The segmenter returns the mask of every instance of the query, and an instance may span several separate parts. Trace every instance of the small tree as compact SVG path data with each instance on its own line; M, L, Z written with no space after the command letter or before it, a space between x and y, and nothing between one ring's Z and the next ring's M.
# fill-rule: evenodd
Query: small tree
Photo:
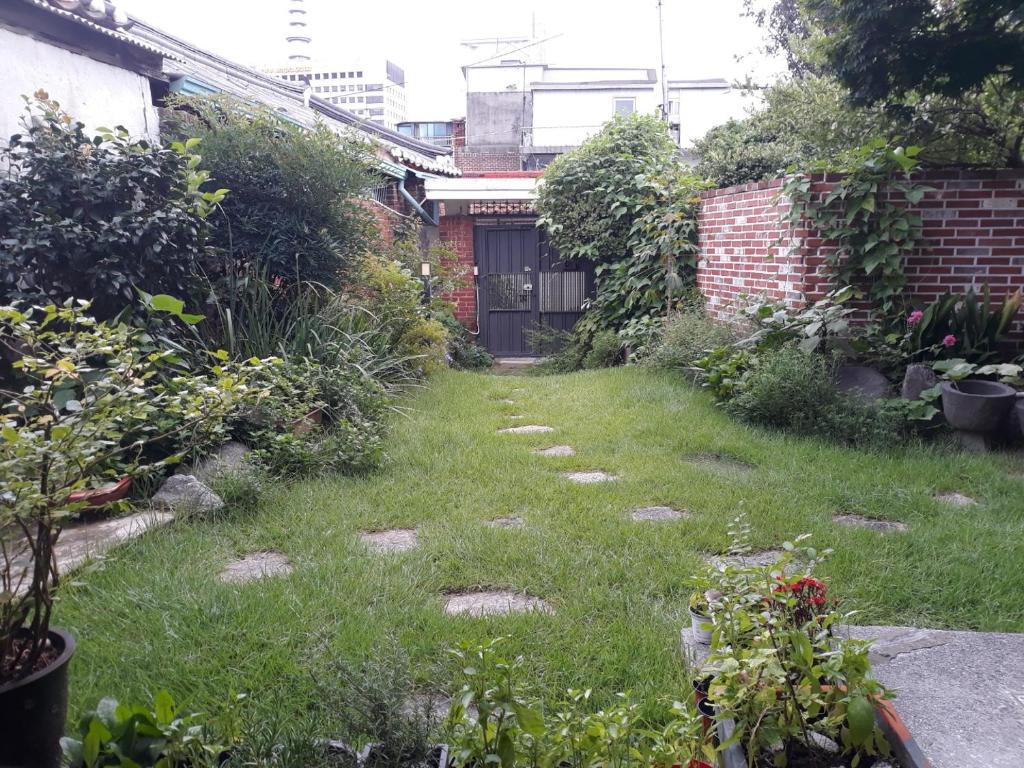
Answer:
M101 319L110 318L137 300L136 288L155 294L189 295L196 283L197 265L206 252L206 216L226 191L201 192L199 187L208 177L198 169L199 158L194 153L195 141L167 148L130 138L125 128L101 129L92 137L42 90L27 102L26 132L13 136L0 155L0 249L0 304L20 300L60 303L72 296L92 296L92 314Z
M140 332L127 326L101 323L87 315L88 303L69 300L64 304L24 309L13 306L0 307L0 350L12 363L20 384L0 387L0 532L0 676L0 685L30 674L43 662L53 601L52 590L60 578L55 550L63 522L85 505L71 495L109 477L136 475L174 461L176 457L146 462L141 449L158 440L175 437L184 447L205 441L219 431L223 417L239 403L258 393L247 384L248 373L258 367L257 360L238 366L219 361L206 376L184 371L158 378L157 373L175 366L176 357L169 351L141 352Z
M668 309L669 290L679 292L683 265L694 263L696 228L692 215L693 181L681 173L675 146L664 123L650 116L633 115L617 117L580 147L557 158L547 169L537 198L538 225L544 227L552 244L565 259L587 259L595 262L596 295L577 327L578 334L588 337L601 330L632 331L638 325L649 324Z

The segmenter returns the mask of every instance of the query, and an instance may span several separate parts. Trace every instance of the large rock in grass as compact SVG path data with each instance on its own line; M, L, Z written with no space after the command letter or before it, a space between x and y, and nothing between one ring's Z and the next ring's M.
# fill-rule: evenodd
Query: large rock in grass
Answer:
M151 506L156 509L163 509L186 513L207 513L219 511L224 505L223 500L207 486L193 475L171 475L151 499Z
M209 483L216 477L226 474L233 474L244 471L248 465L247 459L251 451L246 445L237 441L231 441L221 446L214 452L198 461L194 466L180 466L175 474L195 476L201 483Z
M839 367L836 373L836 387L840 392L868 400L874 400L892 397L893 393L891 384L885 376L875 369L867 366L851 365L844 365Z

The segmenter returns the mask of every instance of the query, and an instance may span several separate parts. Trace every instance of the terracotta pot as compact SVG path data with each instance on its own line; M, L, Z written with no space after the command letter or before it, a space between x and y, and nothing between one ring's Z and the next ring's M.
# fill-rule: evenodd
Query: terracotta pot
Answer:
M22 768L58 768L62 763L62 753L59 741L64 732L68 700L68 665L75 651L75 640L70 634L52 626L49 632L50 643L59 651L58 657L46 667L22 679L0 686L0 728L4 735L0 740L0 766L18 766Z
M324 413L322 408L316 408L301 418L294 421L291 425L291 431L294 436L299 437L309 434L322 425Z
M125 477L114 484L95 489L76 491L70 494L69 501L75 503L84 502L88 505L84 509L95 509L123 499L128 493L132 484L132 477Z

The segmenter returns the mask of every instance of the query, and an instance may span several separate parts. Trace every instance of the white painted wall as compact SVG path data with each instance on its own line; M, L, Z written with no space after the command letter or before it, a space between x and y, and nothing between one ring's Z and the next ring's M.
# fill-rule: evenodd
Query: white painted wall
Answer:
M84 123L88 132L100 126L111 128L122 124L133 137L156 139L159 131L158 114L152 104L149 84L146 77L31 38L0 28L0 141L5 142L12 135L23 131L22 119L25 114L22 95L30 95L42 88L74 118Z
M653 114L660 100L655 88L651 86L643 88L630 88L591 90L535 90L533 94L533 147L576 146L598 132L603 124L615 116L614 98L635 98L636 112L644 114Z
M735 88L717 89L679 89L669 87L669 101L678 104L678 112L673 112L672 118L678 119L680 126L680 146L686 148L692 146L694 141L704 136L710 129L731 119L741 119L747 116L750 108L755 105L754 100L745 94L743 90Z
M466 71L467 91L485 93L502 92L510 90L519 91L523 90L524 76L524 67L516 65L506 65L504 66L482 66L468 67ZM525 66L525 78L526 88L529 89L530 83L542 79L544 69L541 65Z

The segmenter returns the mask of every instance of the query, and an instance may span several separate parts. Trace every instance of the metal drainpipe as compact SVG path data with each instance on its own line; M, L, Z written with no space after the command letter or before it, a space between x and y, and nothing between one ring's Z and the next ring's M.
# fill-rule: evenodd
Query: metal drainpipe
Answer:
M439 226L439 218L436 214L432 216L422 207L408 191L405 187L405 179L404 177L398 181L397 187L399 192L421 218L425 222L433 226Z

